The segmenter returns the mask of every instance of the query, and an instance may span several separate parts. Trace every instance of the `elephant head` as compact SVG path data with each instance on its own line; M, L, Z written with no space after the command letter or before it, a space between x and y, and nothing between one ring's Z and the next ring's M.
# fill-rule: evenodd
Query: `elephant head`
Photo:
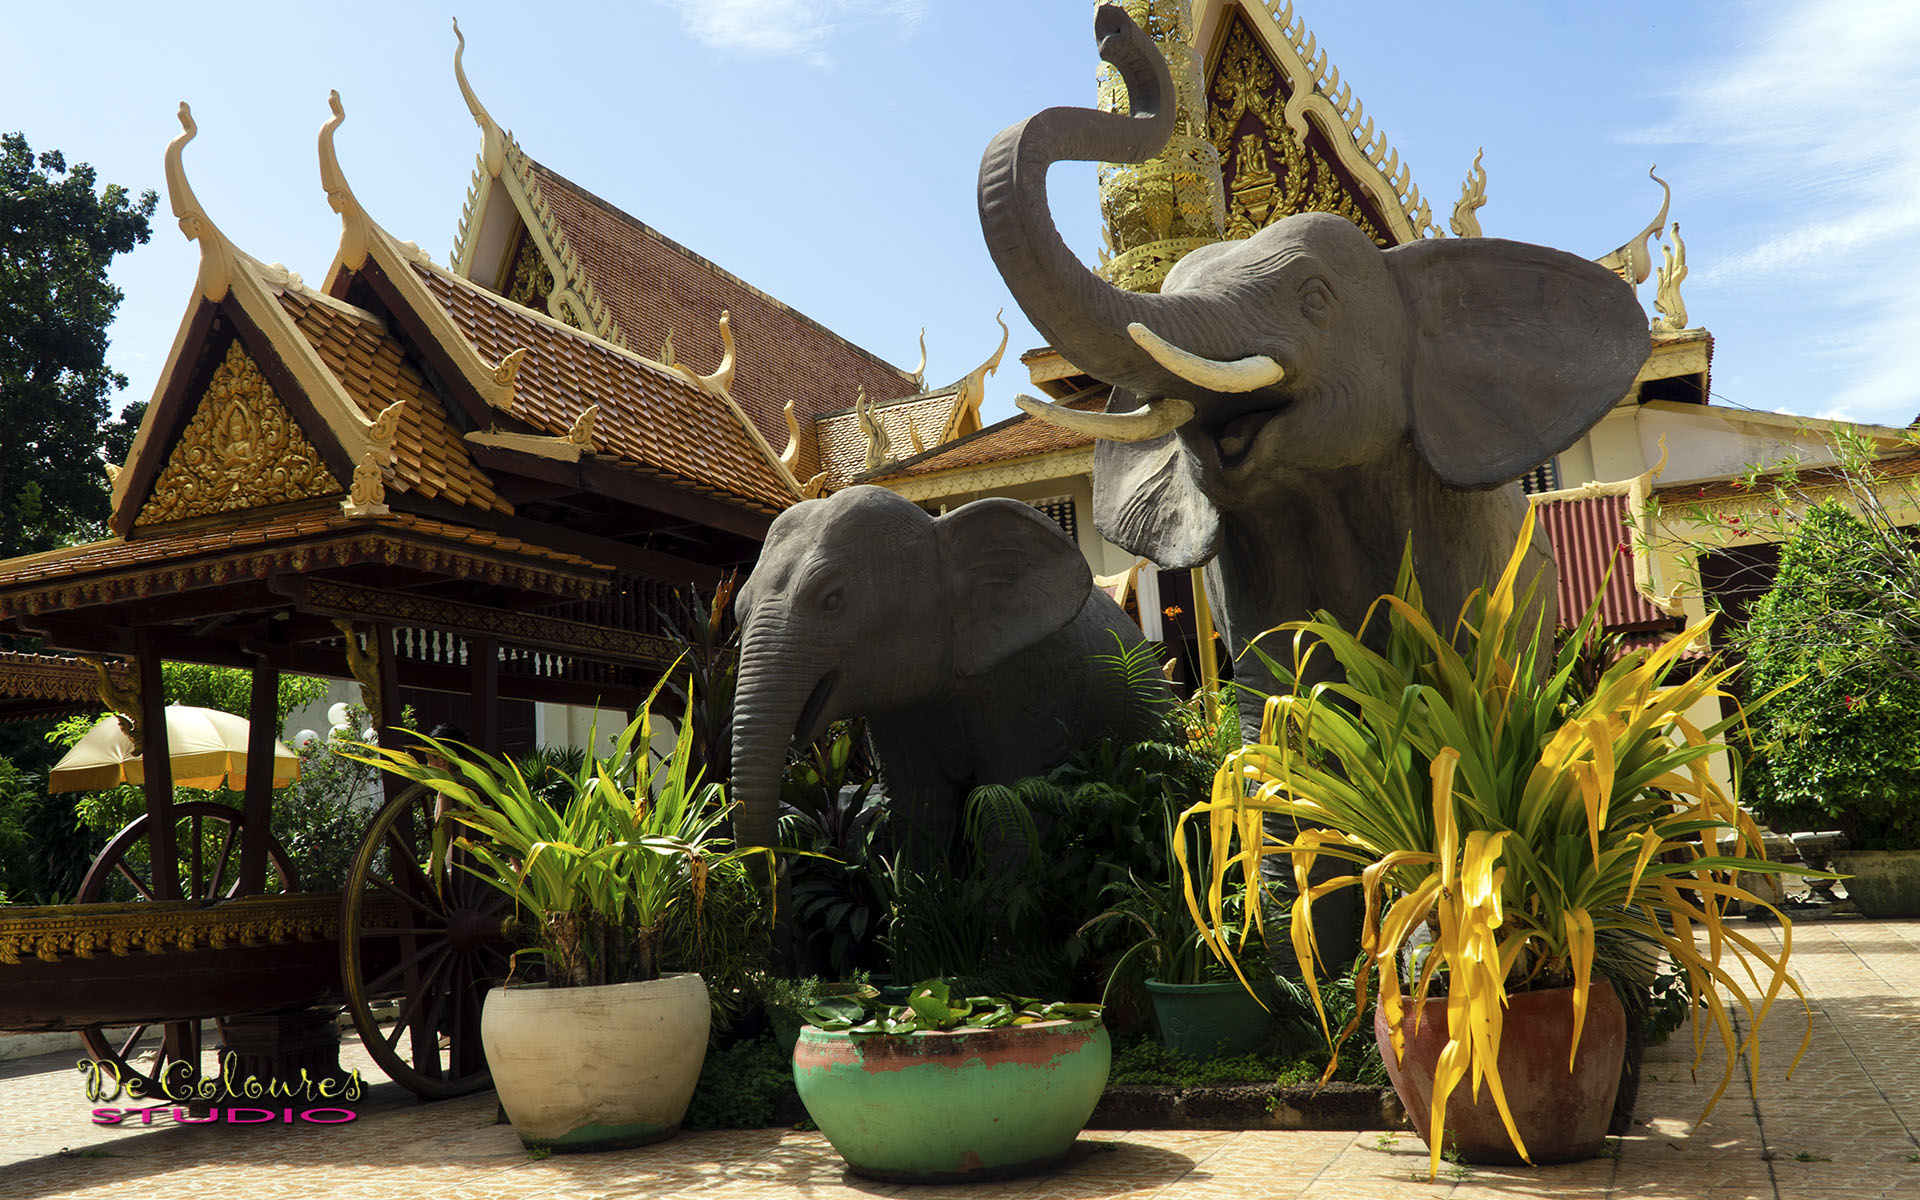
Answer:
M779 785L790 745L811 743L833 720L864 714L933 711L973 678L1074 621L1091 594L1091 569L1059 527L1025 503L1004 499L977 501L937 518L895 493L874 486L854 486L822 499L800 502L774 520L756 567L735 597L742 638L733 735L733 797L740 803L735 831L743 844L774 845Z
M1055 107L1001 132L984 153L979 184L979 210L989 250L1011 291L1037 328L1076 366L1118 388L1106 415L1059 409L1022 397L1027 411L1097 437L1095 519L1105 536L1164 567L1199 566L1219 551L1223 522L1333 472L1386 461L1408 443L1445 488L1482 489L1507 483L1572 443L1623 395L1648 352L1648 324L1631 290L1602 266L1560 251L1492 238L1423 241L1382 251L1350 221L1320 212L1290 216L1243 240L1204 246L1174 265L1158 295L1123 292L1086 269L1061 240L1048 211L1044 183L1049 164L1064 159L1137 162L1158 151L1173 128L1172 90L1164 58L1120 8L1108 5L1095 18L1101 56L1121 70L1130 93L1132 115Z

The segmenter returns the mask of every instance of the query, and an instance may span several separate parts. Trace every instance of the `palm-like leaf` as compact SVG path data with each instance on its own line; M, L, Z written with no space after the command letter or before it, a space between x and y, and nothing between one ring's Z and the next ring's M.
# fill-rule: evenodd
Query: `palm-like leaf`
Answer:
M1269 632L1292 642L1286 664L1253 647L1288 691L1267 700L1260 741L1231 755L1216 777L1212 798L1180 818L1208 823L1212 848L1205 897L1188 887L1189 912L1219 953L1230 956L1227 876L1257 887L1261 857L1289 855L1299 890L1290 932L1301 963L1315 961L1312 904L1334 890L1357 886L1365 897L1362 948L1371 969L1356 976L1358 1011L1334 1039L1336 1046L1359 1024L1371 975L1398 1055L1405 1002L1397 956L1408 936L1424 924L1435 929L1434 946L1414 984L1414 1003L1423 1003L1437 971L1446 971L1449 1039L1438 1064L1432 1108L1432 1170L1438 1167L1447 1097L1468 1078L1476 1096L1484 1082L1523 1156L1496 1066L1507 993L1529 987L1572 986L1577 1045L1602 934L1643 938L1670 951L1729 1054L1709 1112L1731 1079L1738 1051L1757 1059L1757 1030L1781 989L1800 990L1786 972L1792 929L1776 957L1723 919L1729 901L1767 906L1738 886L1738 873L1798 870L1764 862L1757 829L1707 769L1715 738L1734 721L1698 725L1692 713L1721 697L1729 671L1702 667L1675 684L1664 682L1709 623L1694 625L1654 650L1616 661L1584 698L1573 685L1582 645L1594 635L1598 612L1591 608L1557 657L1544 657L1516 581L1531 535L1531 520L1496 586L1470 600L1450 638L1424 612L1408 551L1394 595L1380 598L1357 633L1322 614ZM1309 887L1308 873L1320 855L1354 864L1351 872ZM1331 655L1342 681L1304 686L1314 655ZM1270 812L1295 819L1291 841L1265 837L1261 818ZM1747 1037L1736 1046L1728 1000L1747 1018ZM1325 1028L1325 1009L1310 971L1306 982ZM1368 635L1375 619L1388 623L1383 639ZM1261 906L1249 904L1243 921L1258 921ZM1696 1062L1705 1040L1696 1016ZM1708 849L1730 832L1725 854Z

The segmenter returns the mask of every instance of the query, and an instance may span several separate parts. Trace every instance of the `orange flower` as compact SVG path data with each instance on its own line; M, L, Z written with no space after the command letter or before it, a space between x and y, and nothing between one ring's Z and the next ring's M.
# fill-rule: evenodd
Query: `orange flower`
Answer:
M1163 615L1170 620L1178 616L1183 614L1184 610L1182 607L1175 605L1169 605L1163 609Z

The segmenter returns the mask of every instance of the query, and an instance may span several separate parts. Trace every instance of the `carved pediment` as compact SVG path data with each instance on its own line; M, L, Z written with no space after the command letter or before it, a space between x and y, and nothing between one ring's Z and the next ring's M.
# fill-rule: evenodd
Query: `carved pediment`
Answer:
M340 494L343 489L237 337L208 381L195 410L170 453L134 523L140 526Z
M1268 51L1237 7L1208 76L1208 135L1220 157L1226 193L1228 238L1243 238L1285 216L1305 212L1331 212L1352 221L1383 248L1398 244L1390 223L1340 160L1314 113L1288 111L1296 85Z

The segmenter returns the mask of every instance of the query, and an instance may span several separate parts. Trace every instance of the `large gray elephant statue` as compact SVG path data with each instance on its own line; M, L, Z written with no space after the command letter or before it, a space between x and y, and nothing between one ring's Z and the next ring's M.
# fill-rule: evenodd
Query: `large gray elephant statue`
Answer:
M1106 592L1093 586L1088 565L1062 529L1030 506L1010 499L976 500L937 518L893 492L874 486L856 486L791 507L773 522L756 567L735 598L742 643L733 730L732 794L739 803L735 834L744 845L774 845L780 781L790 746L811 743L833 720L865 715L890 796L936 844L946 844L966 791L979 784L1011 782L1063 762L1075 747L1105 734L1125 734L1140 705L1096 659L1142 643L1140 630Z
M1085 268L1062 241L1049 214L1044 182L1051 162L1070 159L1140 162L1158 151L1174 127L1173 95L1164 58L1119 7L1104 6L1095 17L1101 55L1124 75L1132 115L1050 108L998 134L983 156L978 205L988 247L1009 289L1040 332L1075 366L1117 388L1107 414L1062 410L1022 396L1029 413L1096 436L1094 517L1104 536L1166 568L1207 566L1207 587L1229 649L1237 655L1257 633L1325 609L1352 626L1394 581L1408 536L1430 611L1449 620L1472 591L1499 574L1529 509L1514 479L1575 441L1624 395L1649 351L1648 323L1630 288L1602 266L1557 250L1491 238L1422 241L1383 251L1349 221L1327 214L1292 215L1244 239L1201 247L1173 266L1159 295L1123 292ZM1555 569L1544 534L1536 536L1532 560L1548 630L1552 629ZM1241 679L1266 683L1243 659ZM1257 727L1257 700L1242 711Z

